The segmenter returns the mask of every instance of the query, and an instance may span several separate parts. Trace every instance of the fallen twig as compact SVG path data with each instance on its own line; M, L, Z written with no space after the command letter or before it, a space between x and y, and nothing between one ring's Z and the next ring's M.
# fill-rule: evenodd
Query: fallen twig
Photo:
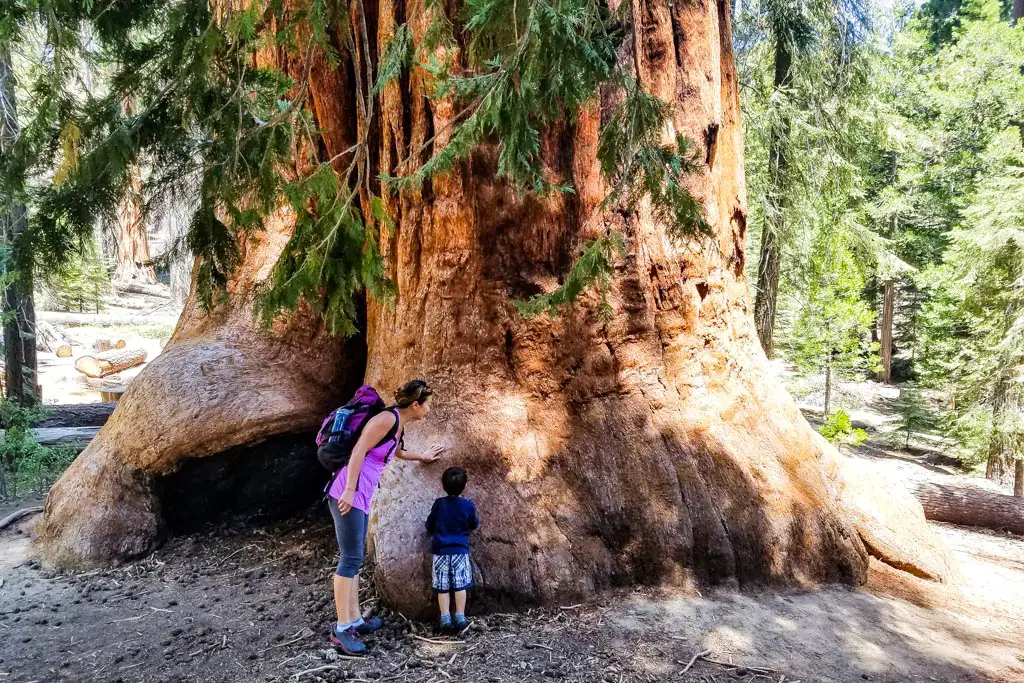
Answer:
M685 666L681 673L684 674L689 671L697 660L711 653L711 650L705 650L694 655ZM678 663L683 664L680 660Z
M553 651L552 647L543 644L537 643L528 643L524 646L528 649L538 649L536 648L544 649L549 651Z
M0 521L0 530L2 530L18 521L24 517L44 511L42 506L36 506L34 507L26 508L16 511Z
M412 637L418 640L434 644L450 645L454 645L456 644L461 645L465 643L463 641L455 640L447 640L433 639L413 634Z
M308 674L326 671L333 670L340 668L340 665L333 664L318 667L302 671L292 675L293 678L297 680L303 676Z
M315 634L313 632L310 628L305 628L296 633L292 640L272 646L272 648L276 648L285 647L305 639Z
M566 606L560 607L560 610L566 611L570 610L574 610L584 605L581 603L579 604L572 605L570 606Z
M766 667L751 665L745 665L735 664L713 659L706 656L710 651L703 653L700 657L703 661L730 669L743 669L752 673L765 675L777 672L773 669Z
M232 553L227 556L220 561L217 566L222 566L226 561L239 554L247 550L256 546L252 544L249 544Z

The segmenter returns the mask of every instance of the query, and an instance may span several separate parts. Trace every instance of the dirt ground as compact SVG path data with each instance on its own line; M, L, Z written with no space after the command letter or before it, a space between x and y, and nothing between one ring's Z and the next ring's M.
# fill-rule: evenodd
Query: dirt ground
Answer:
M298 518L264 527L220 526L205 533L171 539L148 559L116 569L85 573L58 573L40 566L31 556L30 538L36 515L0 532L0 683L99 682L143 683L265 681L397 681L410 683L571 681L619 683L649 681L774 683L871 681L1024 682L1024 538L942 525L932 525L956 556L962 577L956 587L937 586L875 564L867 588L830 587L810 592L764 590L684 595L649 590L597 597L593 603L543 611L473 617L471 628L457 639L439 636L429 627L377 608L371 590L364 591L365 607L385 617L387 627L371 641L371 654L360 661L339 657L326 639L333 611L328 584L335 563L333 537L326 511L319 507ZM871 432L873 438L856 452L896 478L963 476L951 468L934 466L927 451L911 457L886 445L894 389L873 383L842 385L836 395ZM74 361L45 357L42 373L49 401L86 402L100 398L69 366ZM70 331L86 348L94 337L121 336L158 354L163 329L76 328ZM813 421L818 387L794 387ZM0 501L0 519L17 509L40 504L39 500Z
M784 681L1022 681L1024 672L1024 539L943 526L935 527L956 554L964 577L957 589L942 589L877 566L869 589L828 588L812 592L766 590L689 595L644 591L600 598L592 604L523 614L478 616L460 640L439 637L428 627L380 609L387 625L364 660L340 659L326 639L333 612L328 589L335 553L326 512L316 508L301 518L257 528L223 526L204 534L175 538L144 561L107 571L63 575L40 567L30 554L31 518L0 533L0 683L59 681L140 682L318 681L489 682L563 681L624 683L628 681ZM720 663L698 659L684 675L685 666L701 651ZM375 609L373 597L367 592L366 607ZM12 510L3 504L0 518Z

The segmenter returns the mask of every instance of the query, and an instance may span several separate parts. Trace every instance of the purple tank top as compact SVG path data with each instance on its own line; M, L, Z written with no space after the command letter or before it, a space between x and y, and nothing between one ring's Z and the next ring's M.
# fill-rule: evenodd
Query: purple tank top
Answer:
M371 502L383 471L392 458L400 440L400 436L396 433L395 437L369 450L365 457L361 468L353 501L354 507L369 515ZM348 465L338 472L329 489L329 496L336 500L343 494L346 486L348 474ZM397 421L399 418L397 411L391 410Z

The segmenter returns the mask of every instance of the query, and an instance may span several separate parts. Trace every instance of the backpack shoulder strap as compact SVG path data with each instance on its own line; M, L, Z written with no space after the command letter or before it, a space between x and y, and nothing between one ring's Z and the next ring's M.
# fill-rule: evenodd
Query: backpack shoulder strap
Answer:
M391 412L395 417L395 422L386 434L375 447L379 447L392 440L395 440L399 428L400 418L397 409L392 407L386 409L386 411Z

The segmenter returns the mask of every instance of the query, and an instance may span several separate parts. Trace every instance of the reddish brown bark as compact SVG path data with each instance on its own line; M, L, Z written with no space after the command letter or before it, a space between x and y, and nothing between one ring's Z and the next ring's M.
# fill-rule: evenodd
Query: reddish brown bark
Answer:
M916 512L895 495L883 513L871 508L873 491L844 487L843 462L805 422L791 399L770 375L750 317L743 263L746 218L739 111L727 4L711 2L665 3L634 0L635 29L620 58L638 63L641 84L674 106L673 129L714 147L702 150L707 165L690 179L691 191L704 202L713 238L675 245L647 206L592 216L606 193L595 156L600 121L621 95L610 89L584 113L544 134L544 156L556 180L574 182L579 192L542 199L523 197L494 178L494 149L485 148L420 190L386 200L396 228L382 235L382 247L400 295L393 309L371 301L368 307L366 380L387 392L411 377L427 377L437 390L432 418L408 434L411 449L439 441L451 447L443 462L429 468L396 463L386 474L373 510L372 547L378 585L392 605L413 614L430 605L424 520L444 465L465 465L484 524L473 544L479 591L485 596L528 602L569 601L609 586L631 584L864 581L868 551L933 578L943 578L942 552ZM305 313L264 334L250 321L248 301L253 287L270 269L291 229L284 215L263 242L248 245L226 309L205 315L192 296L169 348L134 381L105 428L49 496L41 544L49 556L82 563L107 560L145 551L161 531L160 499L151 481L188 461L277 433L311 428L337 397L330 391L354 373L339 343L331 344ZM394 173L403 159L447 143L454 106L428 100L428 74L420 68L386 86L373 116L358 110L357 58L344 49L337 71L315 61L308 70L311 100L328 157L342 159L357 135L379 142L362 160L376 173ZM607 225L622 231L628 246L608 297L616 315L608 322L594 317L592 295L558 318L521 319L512 302L556 287L582 242ZM400 0L366 5L377 50L406 18ZM422 11L410 20L414 35L421 37L430 19ZM152 444L137 435L142 424L161 434ZM907 555L906 547L936 549L936 557ZM75 503L99 496L99 504L76 509Z
M591 299L559 319L521 320L511 300L554 287L586 233L583 222L604 194L593 154L599 119L616 100L607 92L600 104L546 138L546 154L555 172L581 189L580 196L520 201L513 191L493 181L494 156L486 149L457 171L390 205L399 229L385 245L401 295L396 309L370 306L367 381L392 387L408 376L427 376L438 386L436 416L410 437L416 444L444 441L451 449L447 463L460 463L470 471L470 490L485 520L474 549L482 591L545 602L572 599L611 585L644 582L680 584L689 581L860 582L865 577L866 551L819 465L833 453L812 431L780 387L764 374L765 358L751 323L742 266L746 219L738 106L727 11L723 3L638 3L641 81L651 92L675 105L674 128L700 142L713 127L718 138L705 170L692 178L691 190L704 201L715 236L712 244L676 248L646 207L635 213L610 212L602 218L627 235L627 255L617 267L611 323L595 319ZM393 605L415 612L427 603L427 553L419 519L437 493L442 464L430 469L398 468L387 474L375 511L373 543L379 588ZM382 169L387 172L433 130L443 144L451 107L424 107L425 75L416 71L407 86L392 83L384 93ZM401 18L390 2L381 2L381 37Z
M155 270L152 265L147 231L143 211L142 184L138 165L132 164L129 170L129 186L128 191L118 206L117 221L115 280L124 281L139 281L153 284L156 280ZM131 116L135 109L134 97L124 101L124 111Z
M142 185L137 168L133 167L131 172L130 191L119 205L117 217L117 239L115 279L122 281L136 281L151 283L156 281L155 271L152 265L147 231L142 210Z

